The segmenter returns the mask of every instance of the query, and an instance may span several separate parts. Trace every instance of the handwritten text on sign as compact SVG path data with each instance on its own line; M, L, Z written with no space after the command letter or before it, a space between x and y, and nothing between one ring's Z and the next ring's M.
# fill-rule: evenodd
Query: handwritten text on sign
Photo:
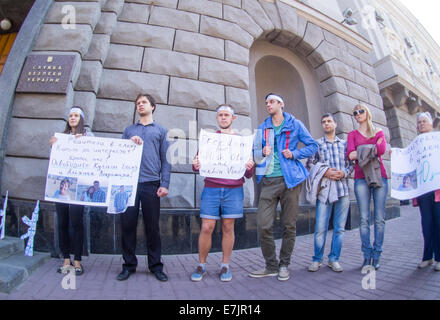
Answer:
M243 136L206 132L208 131L202 129L199 137L199 158L201 166L200 171L200 175L206 177L229 179L239 179L243 177L246 170L245 165L248 161L252 159L252 152L253 136Z
M53 145L49 161L48 175L46 185L45 200L68 203L98 206L109 206L111 194L123 187L133 187L133 193L136 194L142 151L142 147L129 140L92 137L86 136L77 137L70 135L55 133L57 140ZM134 199L130 199L128 206L134 205Z
M434 190L440 189L440 132L432 132L418 135L407 148L403 149L393 148L391 156L392 186L391 197L402 200L414 198Z

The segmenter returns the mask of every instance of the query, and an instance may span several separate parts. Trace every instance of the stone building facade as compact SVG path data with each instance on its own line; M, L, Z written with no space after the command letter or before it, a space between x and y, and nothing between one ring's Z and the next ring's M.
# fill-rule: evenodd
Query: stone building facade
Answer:
M32 28L24 24L16 40L28 42L22 49L10 63L16 65L15 74L19 73L27 55L66 54L75 56L74 70L65 94L26 93L15 92L14 81L7 81L12 71L0 78L9 84L9 103L1 103L2 116L0 126L2 130L1 191L3 196L8 189L11 202L7 233L14 236L21 234L20 218L31 212L34 201L43 199L50 150L49 137L64 128L71 105L79 105L85 108L87 126L98 136L120 138L124 129L136 121L134 101L139 92L151 93L159 104L154 119L167 128L174 158L169 196L162 200L163 212L161 222L165 252L193 252L197 249L196 236L200 227L197 215L204 180L191 171L191 161L197 150L197 138L200 128L215 128L215 108L221 103L231 103L239 116L233 126L242 133L251 133L266 116L264 97L267 92L278 92L285 97L287 111L303 121L315 138L321 137L320 114L332 112L338 123L338 135L344 137L357 126L350 112L359 101L369 106L376 126L383 129L392 146L403 147L414 137L414 109L408 99L414 91L409 92L404 103L397 103L398 98L404 99L406 91L399 93L401 83L385 84L388 79L378 80L378 69L382 70L371 35L341 23L341 8L352 1L328 1L259 0L112 0L36 1L27 18L39 22ZM119 253L118 217L91 208L85 222L88 228L87 251L97 253ZM237 226L237 241L241 247L257 245L255 212L257 189L253 180L248 180L245 185L246 218ZM37 249L48 250L56 254L56 221L53 204L43 202ZM299 234L313 232L314 210L303 199L298 223ZM357 227L356 208L352 205L349 227ZM427 95L417 97L418 108L431 110L424 100ZM398 210L390 200L389 217L398 215ZM144 250L142 229L139 225L139 251ZM384 159L389 171L389 158Z

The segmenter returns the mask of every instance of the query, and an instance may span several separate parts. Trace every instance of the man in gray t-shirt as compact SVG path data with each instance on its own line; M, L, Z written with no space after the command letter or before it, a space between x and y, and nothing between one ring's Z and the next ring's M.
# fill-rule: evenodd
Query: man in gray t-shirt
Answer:
M171 166L166 158L167 150L169 146L167 139L167 130L153 121L153 113L156 108L154 98L147 94L139 94L136 100L136 109L140 117L140 121L125 129L122 138L131 140L137 144L143 145L143 149L137 191L135 198L135 206L127 208L126 212L121 214L121 229L122 251L124 262L122 270L116 280L125 280L136 271L137 261L135 252L136 246L136 233L140 203L142 208L143 219L147 241L148 261L148 268L159 281L168 281L167 277L163 272L163 265L161 261L161 245L159 224L160 208L160 198L167 195L170 181Z

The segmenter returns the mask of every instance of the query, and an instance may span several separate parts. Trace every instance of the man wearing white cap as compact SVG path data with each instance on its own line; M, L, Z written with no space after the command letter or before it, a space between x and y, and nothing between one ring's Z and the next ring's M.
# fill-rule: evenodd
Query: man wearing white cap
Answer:
M278 276L278 280L283 281L290 279L288 268L296 237L296 221L298 209L298 200L302 181L306 180L308 173L299 160L308 158L316 153L318 149L318 144L312 137L302 122L289 113L283 112L284 104L283 98L276 94L267 94L266 99L266 105L269 117L259 126L254 143L254 157L256 164L256 170L257 182L262 184L258 207L257 220L261 249L266 262L266 267L262 270L258 270L248 274L252 277L257 278L272 276ZM278 201L281 205L281 218L283 226L282 242L279 262L276 255L273 231L273 225ZM304 143L305 147L297 149L298 142Z
M212 236L217 220L222 220L222 251L223 253L219 276L221 281L231 281L232 275L229 266L230 257L232 253L235 238L234 233L234 227L235 219L243 217L243 185L245 181L244 177L237 179L232 179L210 178L205 178L205 186L201 197L200 214L202 225L198 243L199 253L199 264L194 272L191 276L191 281L201 281L206 273L206 260L212 244ZM217 109L217 121L220 128L216 133L225 134L234 134L231 127L233 122L236 118L233 108L229 105L220 105ZM250 159L246 164L245 178L251 178L254 171L254 162ZM198 173L201 165L197 154L193 161L193 171Z

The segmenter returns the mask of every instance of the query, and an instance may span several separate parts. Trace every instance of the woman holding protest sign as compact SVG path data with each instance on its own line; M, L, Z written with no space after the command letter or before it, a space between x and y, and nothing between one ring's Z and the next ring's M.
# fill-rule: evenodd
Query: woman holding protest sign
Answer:
M413 205L418 206L421 214L422 231L424 240L424 248L422 261L418 265L419 268L424 268L434 263L434 257L436 262L435 271L440 271L440 190L436 190L424 194L414 199L413 200ZM419 134L430 133L433 129L433 121L430 112L422 112L417 115L417 127Z
M363 267L372 265L375 269L379 269L379 261L382 250L385 226L385 207L388 188L387 174L381 158L381 156L386 152L387 144L383 130L378 130L373 126L371 113L367 106L360 104L353 109L353 114L359 125L359 129L353 131L348 134L347 143L347 155L350 160L355 160L355 180L354 189L360 216L360 233L364 258ZM373 194L374 210L374 243L372 247L370 240L370 204L371 194Z
M81 264L81 259L84 240L84 227L83 220L84 206L65 203L55 203L58 222L59 246L64 258L63 265L58 268L57 272L65 274L68 272L68 268L72 265L70 258L70 250L72 246L74 256L74 261L73 265L76 275L81 275L83 272L83 268ZM75 137L88 136L94 136L84 128L84 111L79 107L74 107L70 109L65 129L62 133L67 134L75 135ZM49 141L51 146L58 141L56 137L52 136ZM70 239L69 232L69 222L71 223L73 230L72 239Z

